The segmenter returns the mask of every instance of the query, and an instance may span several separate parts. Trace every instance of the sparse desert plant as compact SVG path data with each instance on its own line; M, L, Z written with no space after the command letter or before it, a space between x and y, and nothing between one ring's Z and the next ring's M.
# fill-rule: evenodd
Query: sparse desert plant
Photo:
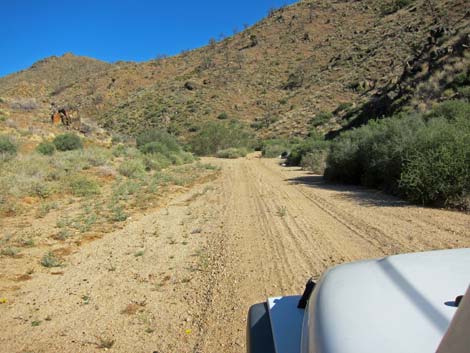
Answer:
M83 150L83 154L86 159L90 165L95 167L104 165L111 159L112 155L111 151L107 149L99 147L90 147Z
M28 193L29 195L34 196L40 197L41 199L45 199L49 197L53 192L51 186L47 183L40 181L33 180L30 185L30 187Z
M83 148L83 144L80 138L80 137L75 134L71 133L65 133L67 134L63 134L56 136L53 142L57 150L62 151L68 151L72 150L81 149Z
M100 193L100 187L97 182L89 178L79 175L77 175L70 178L69 185L72 195L82 197L95 195Z
M329 122L333 115L329 112L326 112L322 111L315 115L315 117L310 120L309 124L314 127L320 126L325 124Z
M2 135L0 137L0 160L8 160L15 156L17 152L17 146L8 136Z
M415 0L385 0L387 1L383 1L380 5L380 11L382 15L383 16L391 14L411 4Z
M61 229L54 237L54 239L63 241L71 237L72 236L71 232L67 229Z
M56 150L55 144L51 142L46 141L42 141L44 142L39 143L37 147L36 146L36 151L41 154L45 155L49 155L49 156L54 154Z
M42 257L41 262L40 262L42 266L49 268L54 267L58 267L62 266L62 263L61 262L53 252L48 252Z
M285 206L279 206L277 209L277 215L280 217L285 217L287 213L287 210Z
M125 221L128 217L128 216L125 212L123 207L120 205L114 205L110 207L110 220L114 222L121 222Z
M39 104L37 103L36 99L32 98L20 98L12 100L11 99L10 106L12 109L30 111L28 110L33 110L39 108Z
M227 148L229 149L220 150L216 153L216 157L220 158L233 159L234 159L247 156L248 150L245 148Z
M123 162L121 164L118 168L119 173L124 176L131 178L137 178L145 174L145 166L142 160L140 159L131 159Z
M227 120L229 117L227 113L225 112L220 113L217 117L220 120Z
M39 205L36 215L39 218L44 218L52 209L56 209L58 207L56 202L43 202Z
M112 348L115 342L115 340L114 339L108 338L99 337L98 340L99 340L98 345L97 343L98 348L103 349L108 349Z
M18 255L20 251L18 248L10 247L6 247L8 248L5 248L0 251L0 255L11 257L14 257Z

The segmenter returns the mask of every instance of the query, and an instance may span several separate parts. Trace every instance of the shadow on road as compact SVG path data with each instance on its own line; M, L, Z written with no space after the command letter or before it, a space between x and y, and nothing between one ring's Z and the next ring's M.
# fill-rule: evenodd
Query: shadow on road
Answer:
M413 207L412 205L394 196L388 195L379 190L369 189L361 186L344 184L331 183L324 180L322 175L316 175L312 174L312 175L285 179L288 182L295 185L302 184L313 188L336 191L341 193L334 197L338 199L353 200L363 206L395 207Z

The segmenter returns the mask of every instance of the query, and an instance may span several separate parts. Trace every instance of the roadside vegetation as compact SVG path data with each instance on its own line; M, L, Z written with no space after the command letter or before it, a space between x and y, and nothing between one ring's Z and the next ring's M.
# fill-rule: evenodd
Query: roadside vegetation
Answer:
M427 113L400 113L388 118L371 121L366 125L343 133L338 137L329 142L314 134L304 141L291 148L287 161L287 165L300 165L319 174L324 169L325 178L330 181L357 184L378 188L420 204L465 209L470 209L470 103L465 100L448 100L437 105Z
M0 217L12 220L4 230L5 237L0 238L0 255L14 257L22 248L46 245L53 248L55 243L47 238L69 245L77 244L90 233L95 237L113 230L132 215L137 214L142 210L158 206L161 199L178 188L188 186L217 172L216 168L196 161L192 154L184 150L174 137L165 132L150 130L137 136L135 145L119 143L109 146L101 146L90 140L85 141L77 135L69 133L56 136L52 141L44 140L29 152L18 152L22 142L21 139L15 140L7 136L0 136L0 149L2 156L0 163ZM38 262L45 267L57 267L62 254L55 254L53 250L49 250ZM37 225L41 227L41 231L35 231L33 226L27 228L15 227L17 216L34 224L36 219L41 220Z
M204 123L194 135L189 138L188 145L190 150L197 155L214 156L222 158L236 158L244 156L253 149L254 143L254 137L251 131L242 123L232 120L227 122L223 121L213 121Z

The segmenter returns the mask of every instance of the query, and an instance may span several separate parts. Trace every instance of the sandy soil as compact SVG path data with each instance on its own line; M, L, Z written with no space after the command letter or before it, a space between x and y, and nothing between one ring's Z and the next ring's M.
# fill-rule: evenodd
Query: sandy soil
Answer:
M470 215L457 212L417 207L378 192L355 187L324 184L320 176L310 175L295 168L281 168L276 160L260 159L253 155L246 159L232 160L207 160L222 167L221 176L217 180L198 186L172 200L168 207L148 214L117 231L81 247L79 252L67 255L67 267L43 270L18 284L16 289L2 287L0 277L0 298L5 297L8 301L0 305L2 332L0 336L0 352L93 352L101 350L120 352L245 352L245 318L249 305L263 301L269 296L301 293L307 278L319 276L327 267L349 261L411 251L470 246Z

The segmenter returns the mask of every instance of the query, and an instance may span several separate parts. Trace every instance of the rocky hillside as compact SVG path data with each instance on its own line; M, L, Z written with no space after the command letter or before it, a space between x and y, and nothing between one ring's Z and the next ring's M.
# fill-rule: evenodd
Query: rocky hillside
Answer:
M125 133L135 132L150 126L163 126L174 133L185 136L197 130L200 123L209 120L233 118L246 122L263 137L283 135L305 135L313 125L325 131L335 130L362 122L370 111L379 117L385 97L393 101L401 99L395 110L409 104L424 109L443 93L439 80L430 78L450 65L456 70L465 70L468 63L468 30L470 17L466 0L413 0L313 1L308 0L270 12L264 20L230 37L211 40L208 46L172 57L161 57L141 64L126 62L108 64L67 54L59 58L48 58L19 73L0 79L0 96L9 98L34 97L45 107L52 103L77 107L82 116L97 121L104 127ZM423 83L433 79L436 92L423 98ZM385 111L392 105L388 101Z
M29 97L38 98L43 98L60 94L64 90L71 87L72 84L82 78L90 78L97 73L105 70L111 67L112 65L98 60L85 57L76 56L70 53L67 53L60 57L54 56L46 58L33 64L29 69L20 71L0 79L0 96L7 96L21 98Z

